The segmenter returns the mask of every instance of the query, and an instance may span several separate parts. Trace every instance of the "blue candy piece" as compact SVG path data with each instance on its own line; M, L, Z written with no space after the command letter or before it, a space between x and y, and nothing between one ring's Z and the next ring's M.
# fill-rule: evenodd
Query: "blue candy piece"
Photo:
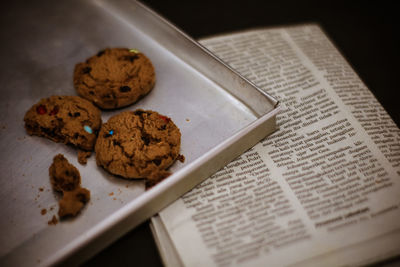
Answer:
M110 130L109 133L111 135L113 135L114 131L112 130Z
M94 133L93 132L90 126L86 125L84 126L84 130L90 134Z

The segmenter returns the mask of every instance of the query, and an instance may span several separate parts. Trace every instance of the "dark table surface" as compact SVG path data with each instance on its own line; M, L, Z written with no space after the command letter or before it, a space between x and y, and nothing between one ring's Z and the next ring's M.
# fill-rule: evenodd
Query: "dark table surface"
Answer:
M259 27L267 27L312 22L319 23L347 59L350 64L388 112L396 123L400 126L400 115L397 94L399 87L398 73L400 60L399 55L399 29L397 25L398 16L395 4L389 1L315 1L293 1L289 0L271 1L266 0L262 1L251 0L241 1L211 0L195 1L167 1L145 0L142 1L195 39L221 33L231 32ZM84 266L163 266L149 228L149 222L145 222L130 232L85 263Z

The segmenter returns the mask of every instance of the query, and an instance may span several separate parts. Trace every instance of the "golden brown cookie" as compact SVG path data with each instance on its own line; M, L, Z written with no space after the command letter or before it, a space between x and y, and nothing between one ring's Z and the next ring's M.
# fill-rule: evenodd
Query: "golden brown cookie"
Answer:
M50 96L52 97L42 99L31 107L26 113L24 118L26 131L31 135L43 136L53 141L67 144L71 144L81 149L88 151L93 150L98 131L101 125L101 114L99 109L95 107L92 103L78 96Z
M175 162L179 155L181 134L178 128L171 119L154 111L135 110L137 111L126 111L118 114L110 118L107 123L103 124L96 142L95 148L97 164L113 174L128 178L146 178L149 180L159 180L169 175L168 168Z
M61 154L59 154L54 157L53 162L49 169L50 183L51 181L52 186L55 191L62 192L63 196L59 203L59 209L58 214L60 217L71 216L76 216L87 202L90 200L90 191L85 188L81 188L81 177L79 172L77 168L68 162L68 160Z
M120 48L108 48L89 58L86 62L77 64L74 71L74 86L79 95L89 100L102 109L112 109L127 106L137 101L151 91L155 83L155 73L154 68L150 60L142 53L132 49Z

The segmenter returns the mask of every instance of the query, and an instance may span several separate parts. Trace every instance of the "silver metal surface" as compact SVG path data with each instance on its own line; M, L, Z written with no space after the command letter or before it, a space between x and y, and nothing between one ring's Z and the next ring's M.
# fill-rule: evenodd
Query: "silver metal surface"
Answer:
M1 94L0 103L0 202L2 213L0 217L0 266L50 265L55 263L76 264L87 258L154 214L256 143L275 129L275 116L279 109L275 100L252 85L190 38L153 12L135 1L44 1L14 2L10 10L2 10L2 37L0 85ZM152 92L138 103L121 110L102 112L103 122L118 112L140 108L155 110L172 118L182 132L182 153L186 159L185 163L176 162L171 169L173 175L146 193L142 181L131 181L114 177L97 166L93 155L86 166L77 163L77 151L71 147L55 143L43 138L28 136L24 129L23 117L28 108L41 98L53 95L75 95L72 80L74 66L105 47L122 47L135 48L146 54L153 61L156 71L157 82ZM51 227L47 223L57 211L58 195L52 191L49 180L48 169L54 156L61 152L81 171L82 185L91 191L91 201L77 218L63 221ZM41 209L46 209L47 213L42 216Z

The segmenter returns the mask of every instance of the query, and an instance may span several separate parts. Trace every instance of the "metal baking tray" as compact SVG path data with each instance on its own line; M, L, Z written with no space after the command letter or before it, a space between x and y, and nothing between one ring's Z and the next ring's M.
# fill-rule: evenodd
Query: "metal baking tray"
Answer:
M13 1L11 9L3 9L2 20L11 25L2 32L2 51L0 125L0 156L1 176L0 196L2 213L0 217L0 266L22 266L64 264L78 264L94 254L154 214L189 190L276 129L275 117L280 108L277 101L246 80L203 47L143 4L130 0L116 1L60 1L42 0L20 3ZM53 95L75 95L72 80L74 65L106 47L123 47L134 48L146 54L154 63L157 80L154 90L139 102L124 109L102 112L103 122L118 112L140 108L155 110L172 118L181 130L182 136L181 154L186 158L184 163L177 162L171 167L172 175L148 191L144 190L144 181L133 181L114 177L96 165L94 154L84 167L77 162L77 149L42 138L27 135L24 128L23 117L28 108L41 98ZM57 211L58 195L52 191L49 180L48 170L54 156L61 152L81 173L83 186L91 191L91 200L78 217L51 225L46 224ZM41 209L46 209L47 213L42 216Z

